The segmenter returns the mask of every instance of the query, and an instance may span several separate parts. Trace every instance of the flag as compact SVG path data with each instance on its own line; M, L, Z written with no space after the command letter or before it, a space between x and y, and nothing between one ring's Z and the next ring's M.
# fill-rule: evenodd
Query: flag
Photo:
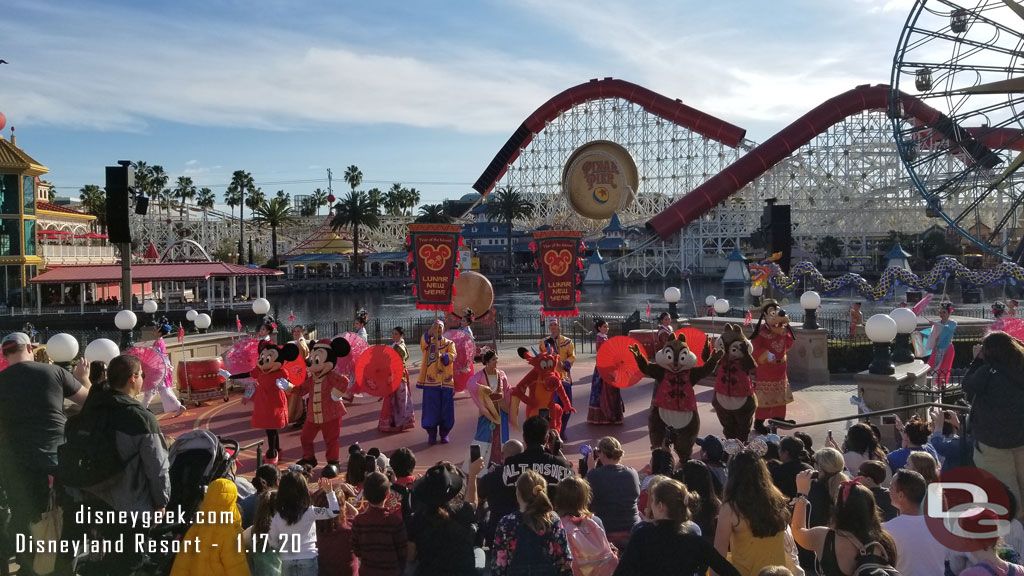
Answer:
M752 316L750 311L748 310L745 316L744 325L744 326L748 326L751 324L752 320Z
M183 328L181 323L179 321L179 329L177 335L177 339L179 344L183 343L185 335L185 332Z
M237 331L240 332L242 331L242 324L238 315L236 313L236 321Z
M647 303L646 314L648 319L650 318L651 314L651 307L649 301Z

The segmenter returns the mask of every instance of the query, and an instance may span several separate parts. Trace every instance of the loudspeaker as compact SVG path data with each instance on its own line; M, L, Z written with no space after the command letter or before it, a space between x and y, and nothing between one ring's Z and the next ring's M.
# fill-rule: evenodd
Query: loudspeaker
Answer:
M776 205L774 199L769 199L764 209L761 220L762 228L764 232L767 252L771 254L782 252L781 258L776 262L784 272L789 272L792 246L792 234L790 205Z
M139 195L136 199L135 213L139 215L145 216L148 211L148 206L149 200L146 196Z
M110 242L115 243L131 243L131 237L129 215L129 187L134 175L128 166L107 166L106 171L106 187L107 230Z

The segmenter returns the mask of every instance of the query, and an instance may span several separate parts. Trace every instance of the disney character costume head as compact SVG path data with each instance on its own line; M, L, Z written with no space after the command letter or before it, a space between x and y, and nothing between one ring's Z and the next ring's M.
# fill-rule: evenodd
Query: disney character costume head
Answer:
M333 370L338 359L342 358L348 355L351 349L350 345L346 339L342 337L338 337L332 340L328 339L322 339L317 341L310 352L310 371L315 377L320 378Z
M751 337L752 340L757 337L763 325L770 333L777 336L781 336L787 332L792 333L790 325L790 319L786 312L777 301L770 299L762 303L760 317Z
M294 344L289 343L282 346L278 346L264 340L259 342L258 349L257 367L266 374L282 368L285 362L293 361L297 359L299 355L299 348Z

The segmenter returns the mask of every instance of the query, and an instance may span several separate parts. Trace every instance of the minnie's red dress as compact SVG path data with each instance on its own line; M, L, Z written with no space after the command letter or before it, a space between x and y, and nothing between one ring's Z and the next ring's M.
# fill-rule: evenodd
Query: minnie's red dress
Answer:
M251 421L252 428L277 430L286 426L288 421L287 400L285 392L278 387L276 383L277 379L282 378L287 380L288 376L282 368L268 373L263 372L257 368L249 374L256 382L255 392L252 398L254 406Z

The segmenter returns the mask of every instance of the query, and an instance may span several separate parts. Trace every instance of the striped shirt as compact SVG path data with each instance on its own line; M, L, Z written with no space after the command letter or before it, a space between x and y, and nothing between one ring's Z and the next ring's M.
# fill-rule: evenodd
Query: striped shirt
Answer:
M353 551L360 560L360 575L365 576L400 576L405 569L407 554L407 535L405 526L400 515L390 513L382 507L372 506L355 518L352 524L352 541Z

